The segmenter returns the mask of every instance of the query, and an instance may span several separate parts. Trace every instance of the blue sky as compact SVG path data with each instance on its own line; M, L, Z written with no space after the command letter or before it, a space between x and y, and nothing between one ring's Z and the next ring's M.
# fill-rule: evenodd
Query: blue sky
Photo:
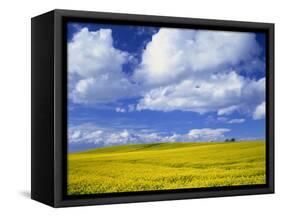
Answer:
M162 28L118 25L79 23L68 23L68 138L70 151L76 151L99 147L124 144L139 143L182 141L219 141L234 137L239 140L264 139L265 133L265 36L261 34L182 29Z

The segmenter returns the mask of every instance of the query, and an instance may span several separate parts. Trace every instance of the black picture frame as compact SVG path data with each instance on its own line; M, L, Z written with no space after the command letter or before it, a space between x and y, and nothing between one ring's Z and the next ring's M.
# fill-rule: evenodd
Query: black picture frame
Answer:
M274 24L266 23L244 22L170 17L124 14L79 11L63 10L54 10L45 14L32 18L31 42L32 58L31 68L32 74L32 119L31 170L32 174L31 181L31 198L54 207L59 207L121 203L152 201L229 196L274 193ZM266 184L261 185L224 187L189 189L167 190L160 191L138 192L118 193L94 195L66 196L67 163L67 64L66 21L92 22L118 24L126 24L146 26L153 26L234 31L262 32L266 34L266 59L266 143Z

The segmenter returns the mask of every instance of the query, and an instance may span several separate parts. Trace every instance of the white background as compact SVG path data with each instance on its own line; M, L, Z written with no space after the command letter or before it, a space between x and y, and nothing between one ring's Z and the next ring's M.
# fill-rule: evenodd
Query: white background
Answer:
M280 68L280 53L281 23L280 6L278 0L255 1L237 0L230 1L224 0L182 0L138 0L60 0L49 0L41 1L37 0L9 1L1 0L0 5L1 10L0 17L0 95L0 130L1 134L0 145L0 216L19 216L23 215L34 216L116 216L173 216L177 215L184 216L236 216L277 216L281 214L280 176L279 170L281 162L281 158L279 145L281 134L277 132L281 127L280 115L281 103L278 94L281 90L281 86L278 85L281 80L279 72ZM244 196L221 198L188 200L130 204L70 208L54 209L29 199L30 193L30 18L55 8L113 12L176 16L247 21L270 22L275 23L276 32L275 36L276 72L276 136L276 194L270 195Z

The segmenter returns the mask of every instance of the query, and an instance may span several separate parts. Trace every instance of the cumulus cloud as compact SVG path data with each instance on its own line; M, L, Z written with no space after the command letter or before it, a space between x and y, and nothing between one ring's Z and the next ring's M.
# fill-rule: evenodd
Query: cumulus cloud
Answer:
M219 71L226 66L232 66L250 60L255 59L260 52L260 48L255 38L255 34L249 33L215 31L199 30L190 30L166 28L162 28L159 32L154 35L151 42L147 46L143 53L141 64L136 72L135 77L145 83L153 85L165 84L169 84L173 81L177 81L184 78L195 76L195 77L202 76L215 71ZM204 71L204 73L196 73L200 71Z
M213 128L194 129L190 130L187 134L171 133L155 131L150 129L142 129L138 130L132 129L121 129L97 126L93 124L88 123L69 127L68 132L68 142L70 150L76 150L76 147L79 147L79 150L84 149L109 146L129 144L137 144L169 142L175 142L198 141L219 141L224 139L224 134L230 132L230 129L224 128L211 129Z
M160 111L171 111L176 110L187 111L191 111L199 113L216 112L220 115L228 115L236 111L242 111L246 113L250 113L256 105L258 103L264 99L264 78L257 81L247 79L233 71L228 73L216 74L211 75L208 79L193 79L191 80L187 79L175 84L158 87L146 92L143 97L139 102L137 106L138 110L146 109Z
M196 140L196 141L200 140L204 141L219 140L224 138L224 134L231 131L229 130L231 129L223 128L214 129L208 128L204 128L200 129L193 129L189 131L187 135L190 140Z
M143 53L142 60L134 75L135 80L144 86L142 96L137 106L138 111L146 109L158 111L171 111L176 110L197 112L201 114L209 112L216 112L220 115L229 115L235 112L243 112L252 115L253 109L264 100L265 86L265 79L250 79L241 75L235 69L235 65L243 65L258 59L261 50L255 38L255 34L249 33L225 32L221 31L189 30L161 28L158 33L153 36L152 40L147 46Z
M92 124L83 124L81 125L73 126L69 128L68 136L68 140L71 147L77 145L89 147L89 144L92 148L95 147L99 147L116 145L131 144L139 144L145 143L164 142L187 141L186 135L182 134L184 135L174 133L170 134L161 132L157 132L150 130L118 129L110 128L98 127Z
M263 102L255 108L253 115L253 119L257 120L262 119L265 117L265 102Z
M133 92L131 83L126 75L122 70L122 66L132 58L128 53L117 49L113 47L113 41L111 29L101 29L97 31L89 31L88 28L83 28L75 34L73 38L68 44L68 69L70 89L70 98L77 103L98 104L111 102L111 103L123 98L130 96Z
M251 79L239 73L242 68L250 71L264 66L264 62L259 57L261 50L253 33L196 30L161 28L152 38L143 51L140 64L130 74L123 72L123 65L131 61L133 57L129 53L114 48L111 29L101 29L97 31L90 31L86 28L81 28L68 44L69 94L74 103L83 103L96 105L112 103L134 97L138 101L124 108L116 108L116 112L150 110L167 112L176 110L196 112L202 114L210 112L215 112L221 116L229 115L235 112L245 113L256 119L262 118L259 106L265 99L265 78Z

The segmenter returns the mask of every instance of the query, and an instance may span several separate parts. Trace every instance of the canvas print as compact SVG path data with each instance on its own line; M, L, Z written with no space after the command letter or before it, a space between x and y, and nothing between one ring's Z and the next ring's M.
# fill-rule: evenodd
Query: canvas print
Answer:
M67 29L68 124L67 147L67 195L80 195L131 192L140 192L181 189L191 189L233 186L257 185L266 183L266 147L265 143L266 121L265 85L266 81L266 43L265 34L256 32L241 32L198 29L176 28L72 22L67 22Z

